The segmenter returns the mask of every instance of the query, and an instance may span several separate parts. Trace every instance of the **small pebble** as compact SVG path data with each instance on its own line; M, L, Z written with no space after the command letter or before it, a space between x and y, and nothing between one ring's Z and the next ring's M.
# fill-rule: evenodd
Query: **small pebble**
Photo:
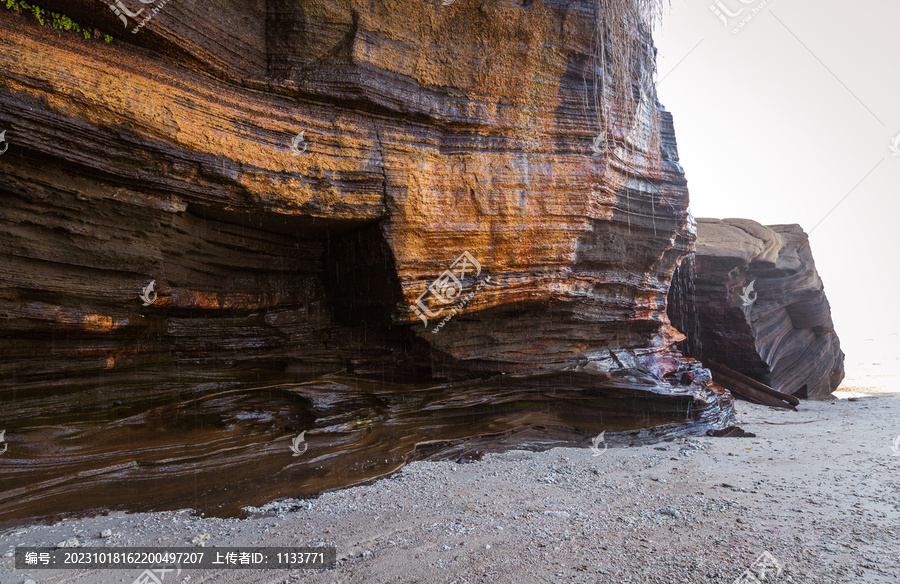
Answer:
M678 510L671 508L667 507L659 510L661 514L670 516L676 519L680 519L681 515Z

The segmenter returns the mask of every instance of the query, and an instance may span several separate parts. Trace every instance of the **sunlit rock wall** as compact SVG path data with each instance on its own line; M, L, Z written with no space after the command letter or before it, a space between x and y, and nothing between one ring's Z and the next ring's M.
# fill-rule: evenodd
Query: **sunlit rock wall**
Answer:
M637 441L730 421L731 396L710 383L708 372L673 349L682 336L669 325L665 304L674 269L695 238L671 118L657 101L651 71L636 64L632 82L619 92L597 62L597 1L375 2L303 0L117 3L47 0L46 7L115 37L111 43L38 24L31 15L0 9L0 188L0 427L9 443L0 472L0 523L102 508L151 509L198 507L210 513L240 513L240 506L364 482L421 457L475 455L489 448L580 443L606 430ZM304 431L310 452L295 459L286 446ZM635 54L652 50L645 34Z
M671 348L680 337L666 317L666 295L674 268L694 237L686 219L687 191L676 149L672 120L657 101L652 82L635 82L628 95L618 95L594 65L597 2L390 2L171 2L132 18L87 1L45 3L85 26L114 34L112 43L38 25L30 15L0 10L0 126L10 147L0 158L0 383L7 388L58 379L50 394L75 377L111 380L117 373L169 375L186 367L215 366L218 373L253 365L310 376L331 372L421 379L572 373L572 387L625 389L699 400L719 412L719 394L702 383L681 382L688 365ZM83 407L136 398L125 388L83 397ZM34 412L38 405L17 398L9 407ZM602 104L606 141L595 140L600 130Z

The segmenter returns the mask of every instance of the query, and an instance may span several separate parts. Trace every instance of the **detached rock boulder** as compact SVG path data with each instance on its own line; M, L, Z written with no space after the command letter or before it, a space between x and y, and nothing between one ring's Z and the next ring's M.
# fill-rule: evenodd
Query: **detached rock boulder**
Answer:
M670 313L674 325L689 337L683 346L684 352L701 360L708 359L721 363L779 391L803 398L826 398L837 388L844 376L843 355L833 324L823 284L817 273L807 235L798 224L764 226L747 219L697 219L696 258L688 258L678 270L670 295Z

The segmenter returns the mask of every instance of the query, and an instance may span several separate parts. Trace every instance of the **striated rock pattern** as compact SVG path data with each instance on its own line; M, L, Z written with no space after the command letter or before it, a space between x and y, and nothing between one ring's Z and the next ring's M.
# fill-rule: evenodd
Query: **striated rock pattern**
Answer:
M828 398L844 377L843 355L833 324L823 284L816 271L807 235L799 225L762 225L747 219L702 219L697 219L696 259L678 271L672 290L671 315L677 327L688 334L685 352L695 357L712 359L784 393L803 398Z
M0 491L39 485L30 499L5 495L0 514L29 514L55 496L61 511L83 505L77 495L117 481L174 481L158 505L233 505L248 465L282 465L262 445L304 429L321 441L314 461L292 459L290 470L251 503L298 492L296 473L304 473L303 493L348 484L392 471L425 442L451 446L469 437L529 427L564 427L582 432L689 421L720 426L731 416L730 397L673 347L683 336L670 325L665 306L674 269L695 238L671 117L657 101L653 83L637 80L628 95L617 94L592 59L598 7L595 0L479 3L400 0L392 3L251 1L157 2L134 19L89 1L46 1L46 6L115 36L110 44L38 25L31 17L0 9L0 126L10 147L0 158L0 421L16 441L0 464ZM400 442L384 433L409 424L410 409L391 407L399 386L346 381L346 377L409 385L410 400L435 417ZM177 443L146 440L168 422L185 432ZM112 490L106 504L134 504L139 488ZM190 479L201 471L210 477L201 502ZM392 440L397 444L389 457L372 454ZM308 469L324 467L332 474L310 478ZM223 456L223 446L245 455Z

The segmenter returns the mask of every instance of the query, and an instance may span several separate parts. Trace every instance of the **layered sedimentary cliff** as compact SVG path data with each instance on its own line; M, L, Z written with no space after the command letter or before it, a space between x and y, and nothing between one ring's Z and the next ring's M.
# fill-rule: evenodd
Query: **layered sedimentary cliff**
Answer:
M831 319L830 307L814 263L807 235L799 225L762 225L747 219L697 219L696 260L687 261L676 277L670 306L673 322L693 338L684 344L686 353L701 359L712 359L782 392L802 398L826 398L837 388L844 376L844 356Z
M536 425L556 425L589 432L674 421L725 422L731 399L673 348L682 337L667 321L666 296L674 269L694 239L671 118L657 101L647 64L638 60L627 90L616 90L614 71L597 67L597 1L390 2L171 2L121 11L87 1L45 3L85 26L114 33L111 44L40 26L29 16L0 11L0 125L10 146L0 160L0 399L19 462L51 456L33 425L60 428L92 421L108 432L110 443L144 444L133 429L175 426L186 434L143 451L149 461L92 450L89 439L99 430L55 431L53 447L81 465L39 475L6 474L18 484L40 483L49 496L60 481L145 480L169 463L170 475L197 473L186 460L199 460L211 474L208 501L228 501L217 465L262 464L273 440L304 428L324 458L352 455L358 467L303 486L306 492L360 480L400 465L420 444ZM387 440L391 428L410 432L376 470L360 471L359 461ZM430 436L409 431L410 400L433 415ZM274 413L255 397L245 417L234 414L254 382L278 403ZM223 436L249 440L244 459L211 446ZM345 376L419 384L405 397L397 387L350 380ZM196 493L196 485L173 489L163 504L175 505ZM188 411L223 432L199 438ZM289 472L284 486L262 493L254 502L299 488ZM645 34L634 54L651 51ZM420 385L457 379L457 386ZM187 453L183 441L205 447Z

